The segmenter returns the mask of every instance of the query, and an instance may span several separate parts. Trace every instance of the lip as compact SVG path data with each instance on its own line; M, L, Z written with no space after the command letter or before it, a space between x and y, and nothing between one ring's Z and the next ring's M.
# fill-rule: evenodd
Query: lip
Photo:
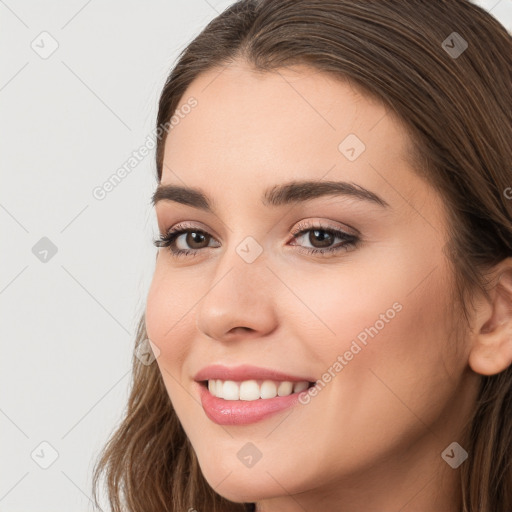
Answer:
M286 381L297 382L302 381L313 382L317 380L308 376L294 376L281 372L277 370L249 365L241 365L233 367L229 367L219 364L215 364L203 368L195 375L194 380L198 382L214 379L239 381L250 380L263 380Z
M204 384L205 381L213 379L240 381L249 380L266 380L298 382L302 381L315 382L311 377L293 376L276 370L248 365L244 365L233 367L228 367L221 365L210 365L199 371L194 377L204 412L210 420L220 425L246 425L260 421L279 412L296 405L302 392L307 394L307 390L286 396L279 396L269 399L260 399L251 401L237 400L226 400L213 396Z
M206 416L212 421L220 425L247 425L257 422L297 404L302 393L307 393L307 390L289 395L270 399L260 399L252 401L234 400L226 400L213 396L209 391L207 387L200 383L196 383L200 397L201 403Z

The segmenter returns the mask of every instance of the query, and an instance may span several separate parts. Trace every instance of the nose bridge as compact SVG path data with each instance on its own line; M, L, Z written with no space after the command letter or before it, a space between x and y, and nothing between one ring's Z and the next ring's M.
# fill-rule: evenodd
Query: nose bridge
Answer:
M248 232L247 227L243 227L232 226L226 242L226 249L219 259L212 283L220 283L219 280L227 279L231 280L231 284L227 283L229 287L234 286L234 290L240 293L241 296L245 296L245 292L250 290L241 290L239 286L249 286L255 293L255 282L260 282L271 273L267 269L268 259L268 253L264 250L263 241L265 234L263 230L256 232Z
M208 336L219 339L233 329L239 327L247 328L262 333L273 329L275 325L275 311L271 286L271 273L267 267L267 263L262 246L253 237L246 237L239 243L222 255L212 276L208 290L196 309L196 324L199 330Z

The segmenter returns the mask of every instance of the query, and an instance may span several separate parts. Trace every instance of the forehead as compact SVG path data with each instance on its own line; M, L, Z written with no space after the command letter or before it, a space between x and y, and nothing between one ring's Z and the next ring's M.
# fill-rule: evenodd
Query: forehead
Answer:
M375 182L370 164L380 167L405 166L408 137L403 128L381 103L363 94L348 83L306 66L296 66L271 72L260 72L240 61L227 66L210 70L198 76L184 93L179 105L183 105L193 96L198 105L187 114L180 116L180 121L170 130L165 146L162 182L177 182L177 178L196 184L215 175L217 183L247 186L249 180L262 185L294 179L346 179L369 185ZM348 159L345 151L354 146L357 156L355 160Z

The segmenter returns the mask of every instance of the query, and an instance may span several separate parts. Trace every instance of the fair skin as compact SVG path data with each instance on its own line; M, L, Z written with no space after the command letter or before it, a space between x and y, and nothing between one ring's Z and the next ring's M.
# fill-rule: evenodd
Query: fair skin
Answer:
M176 413L197 455L204 476L217 493L235 502L256 502L259 510L267 512L323 511L330 512L457 512L460 507L459 474L440 455L454 441L462 442L459 434L473 407L481 374L494 374L509 366L512 352L506 294L492 294L499 307L480 298L471 333L461 340L454 338L453 302L449 294L455 281L446 259L446 215L440 195L413 172L406 158L407 133L381 104L317 71L302 66L260 75L240 61L221 71L217 68L198 77L184 94L182 104L193 95L199 104L168 133L161 183L198 188L210 199L214 213L164 199L155 205L161 235L183 221L211 235L202 241L182 234L176 248L197 250L196 256L173 257L167 247L159 249L146 309L146 333L160 351L157 362ZM300 404L250 425L218 425L205 416L193 377L203 366L249 364L320 379L364 329L374 325L396 303L402 306L328 384L305 405ZM384 199L387 206L349 196L331 195L279 206L266 206L260 200L266 188L296 180L346 181L365 188ZM324 246L312 231L317 225L360 235L361 244L328 254L308 254L307 249L340 246L339 238ZM367 148L352 162L337 147L350 134L356 134ZM235 249L248 236L256 240L263 252L250 264ZM250 441L263 454L255 466L246 467L236 455ZM292 234L300 221L306 221L311 231L294 239Z

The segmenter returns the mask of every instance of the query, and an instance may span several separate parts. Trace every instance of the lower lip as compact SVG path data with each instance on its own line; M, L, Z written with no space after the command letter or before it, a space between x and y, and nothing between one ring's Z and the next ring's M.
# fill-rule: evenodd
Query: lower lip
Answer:
M202 406L208 418L212 421L220 425L245 425L254 423L293 406L298 402L300 393L296 393L286 396L269 399L260 399L252 401L234 400L226 400L213 396L205 386L198 383Z

